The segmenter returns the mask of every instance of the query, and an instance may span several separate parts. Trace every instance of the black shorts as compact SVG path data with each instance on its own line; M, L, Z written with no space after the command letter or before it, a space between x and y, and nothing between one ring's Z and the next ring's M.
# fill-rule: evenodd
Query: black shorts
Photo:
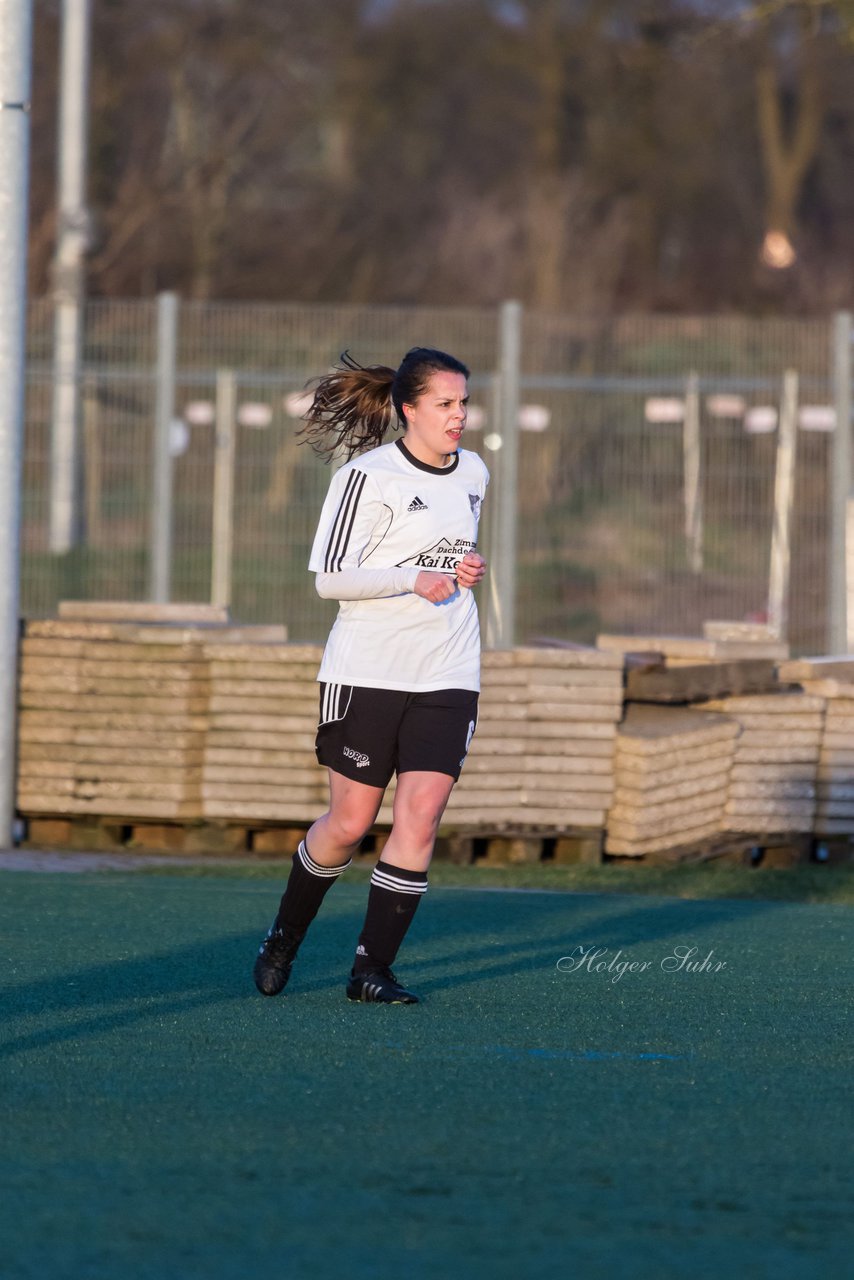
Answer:
M386 787L394 772L425 771L444 773L457 780L477 724L478 693L470 690L454 689L415 693L320 682L320 715L316 743L317 762L351 779L373 786Z

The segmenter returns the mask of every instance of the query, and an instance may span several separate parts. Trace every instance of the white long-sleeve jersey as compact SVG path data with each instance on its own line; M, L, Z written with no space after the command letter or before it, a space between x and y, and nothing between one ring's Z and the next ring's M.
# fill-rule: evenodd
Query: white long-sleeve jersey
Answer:
M471 451L459 450L446 468L432 467L411 456L401 439L355 457L333 476L313 545L308 567L317 574L320 594L342 601L325 649L318 679L326 682L418 692L447 688L480 689L480 637L474 593L463 587L441 604L432 604L412 592L418 573L425 569L454 575L457 562L476 547L480 512L489 476L483 461ZM335 588L335 574L342 574L340 595Z

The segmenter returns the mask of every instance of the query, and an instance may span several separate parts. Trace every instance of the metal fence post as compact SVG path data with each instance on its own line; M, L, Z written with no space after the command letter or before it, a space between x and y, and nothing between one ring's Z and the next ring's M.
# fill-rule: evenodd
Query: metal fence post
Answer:
M768 622L780 640L786 640L791 559L790 550L791 517L793 508L798 409L798 373L789 369L784 375L777 447L774 500L774 510L769 573Z
M848 558L846 551L846 534L852 495L851 391L852 373L852 313L842 312L834 315L832 331L832 384L835 412L835 428L832 441L831 472L829 480L831 515L828 598L828 652L840 654L850 649L849 628L854 622L854 608L849 608L847 572Z
M89 241L89 223L85 202L89 63L90 0L66 0L62 7L62 24L58 160L59 215L57 245L52 267L55 312L49 545L52 552L63 555L77 543L80 535L80 458L80 367L82 358L84 287L84 260Z
M21 476L23 449L28 179L32 20L32 0L0 0L0 560L0 786L0 848L12 844L14 829L16 712L17 696L21 523Z
M178 318L178 296L171 292L163 292L157 297L157 336L155 410L150 538L149 595L153 602L168 602L171 594L171 562L173 518L171 432L175 409Z
M683 457L686 547L689 566L693 573L700 573L703 568L703 520L701 478L701 437L699 380L697 372L691 371L687 378L683 427Z
M231 605L234 488L236 445L236 378L233 370L218 370L216 380L215 446L213 504L211 604L227 607Z
M486 644L493 648L511 648L515 641L517 545L518 461L522 307L518 302L509 301L502 304L499 315L499 363L497 393L497 430L499 445L496 454L497 489L490 552L491 597L493 606L490 610Z
M501 621L501 609L499 595L498 515L501 505L500 449L488 458L490 477L485 518L482 527L483 541L488 566L486 583L484 619L482 627L485 648L492 649L500 647ZM500 442L501 412L501 375L496 371L489 380L487 420L490 430L488 435L494 435ZM488 447L493 443L487 437Z

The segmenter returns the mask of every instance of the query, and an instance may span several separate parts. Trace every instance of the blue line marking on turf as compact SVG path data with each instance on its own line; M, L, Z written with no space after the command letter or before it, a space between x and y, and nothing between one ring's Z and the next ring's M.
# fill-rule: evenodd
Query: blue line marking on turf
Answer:
M642 1052L566 1049L553 1049L536 1047L527 1049L504 1045L447 1045L435 1054L439 1057L460 1054L496 1056L515 1061L522 1061L526 1059L552 1060L604 1061L611 1060L644 1061L684 1061L692 1055L686 1054L646 1051ZM386 1049L400 1050L406 1047L399 1043L387 1042Z

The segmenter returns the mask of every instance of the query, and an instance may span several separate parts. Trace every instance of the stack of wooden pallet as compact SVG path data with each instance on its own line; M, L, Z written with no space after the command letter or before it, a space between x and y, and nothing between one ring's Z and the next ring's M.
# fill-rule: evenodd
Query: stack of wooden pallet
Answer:
M275 644L246 644L238 646L208 642L203 647L210 671L209 729L204 742L202 781L203 812L205 817L296 822L312 821L324 809L328 795L326 770L317 765L314 748L318 717L318 689L316 678L322 652L319 647Z
M701 704L701 709L708 713L723 713L737 721L741 731L736 746L729 794L724 817L724 830L749 833L802 833L811 831L815 814L816 778L824 715L823 699L796 691L781 690L777 694L720 698Z
M532 648L488 652L483 655L479 722L463 772L446 810L445 827L461 828L482 827L492 830L538 828L559 831L602 829L613 794L613 757L617 724L622 714L623 680L621 656L581 648ZM381 811L380 821L390 821L391 795Z
M806 693L823 700L826 708L816 773L816 805L814 831L819 836L854 835L854 657L803 658L782 664L780 671L781 678L797 681Z
M677 707L630 704L617 735L615 759L615 793L607 824L605 852L615 855L638 856L669 853L720 833L727 796L738 728L737 722L726 716L705 714Z

